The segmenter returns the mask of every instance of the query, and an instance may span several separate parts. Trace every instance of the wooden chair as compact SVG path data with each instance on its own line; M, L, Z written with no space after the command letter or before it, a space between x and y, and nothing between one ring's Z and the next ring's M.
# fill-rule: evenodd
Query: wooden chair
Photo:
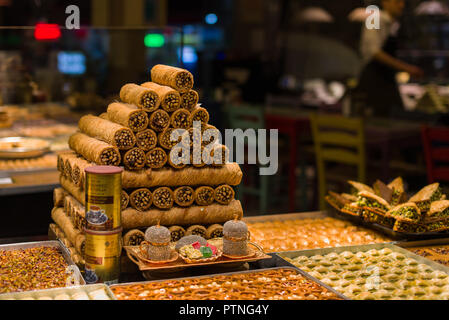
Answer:
M326 184L328 180L326 168L326 163L331 162L340 164L357 166L357 180L361 182L365 182L366 178L365 136L363 119L357 118L346 118L342 116L312 114L310 117L311 123L311 127L314 140L317 167L319 204L322 211L326 207L324 198L326 194L327 190Z
M256 130L265 128L264 113L264 108L260 106L236 105L234 106L227 106L226 111L228 115L229 128L234 129L241 129L244 131L248 129L254 129ZM246 176L249 174L249 165L242 165L245 167L244 172L244 178L242 184L236 188L236 198L242 200L247 195L258 197L259 201L259 209L261 214L266 214L268 207L268 176L258 175L260 181L253 184L256 186L251 186L247 184L248 180ZM248 145L248 141L245 141L245 150ZM257 146L255 146L255 150L257 150Z
M449 128L422 126L422 138L426 161L428 182L431 183L441 181L449 182Z

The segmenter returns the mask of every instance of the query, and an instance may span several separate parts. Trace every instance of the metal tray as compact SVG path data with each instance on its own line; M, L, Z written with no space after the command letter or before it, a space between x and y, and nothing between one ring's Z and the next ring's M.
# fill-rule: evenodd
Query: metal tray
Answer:
M9 137L7 138L0 138L0 143L4 142L9 143L19 143L23 141L34 141L45 142L46 145L40 148L15 148L8 150L0 150L0 158L11 159L20 159L38 157L50 151L50 143L45 140L36 138L16 137Z
M430 260L415 254L407 250L396 245L389 243L384 244L377 244L358 246L339 247L333 248L317 249L300 251L290 252L286 252L278 253L277 256L278 258L277 265L288 265L296 268L302 270L285 260L284 258L288 258L292 259L299 256L303 256L310 257L316 255L325 255L333 252L337 253L341 253L347 251L354 253L368 251L372 249L380 250L378 249L388 248L396 252L404 254L408 258L414 259L419 263L425 264L429 266L434 270L438 270L449 274L449 268L443 265ZM314 279L311 275L310 277Z
M326 285L320 281L314 278L305 272L293 266L288 265L282 266L257 270L239 271L238 272L220 273L214 274L195 277L189 277L177 278L173 280L199 279L204 279L219 276L227 276L243 274L263 272L266 271L282 269L290 269L295 271L310 280L317 283L329 291L335 294L342 299L347 300L349 299L343 295L332 288ZM111 285L110 288L120 287L124 286L133 285L144 285L150 283L156 283L170 281L166 279L164 280L157 280L141 282L127 283Z
M42 297L49 297L53 298L61 294L67 294L70 296L76 293L80 292L84 292L88 294L92 292L97 290L104 289L110 300L117 300L117 299L107 285L103 284L96 284L92 285L64 288L59 288L40 290L33 291L12 293L8 293L0 295L0 300L23 300L28 298L32 298L38 300Z
M325 255L333 252L337 253L341 253L345 251L348 251L353 253L369 251L369 250L374 249L379 250L384 248L388 248L396 252L403 253L406 257L414 259L420 263L428 265L434 269L442 271L449 274L449 267L447 267L420 256L413 253L403 248L391 243L384 243L382 244L375 244L355 246L340 247L320 249L316 249L299 251L295 251L283 252L277 253L278 257L288 263L290 263L283 258L288 258L292 259L299 256L303 256L310 257L316 255Z
M397 242L394 244L402 248L424 247L429 246L437 246L441 245L442 246L449 245L449 238L437 238L439 239L434 239L415 241L407 241Z
M367 229L371 229L373 228L368 228L364 225L358 222L343 216L337 216L330 211L318 211L314 212L309 212L286 214L282 214L261 216L247 217L243 218L243 221L247 223L255 223L275 221L303 220L308 219L313 219L334 218L334 219L347 221L357 226L364 227ZM391 241L385 243L392 243L396 241L393 237ZM374 230L375 232L380 233L384 233ZM269 253L270 255L273 253Z
M81 274L79 269L73 261L70 256L70 254L66 247L59 241L41 241L37 242L21 243L14 244L0 245L0 251L10 251L14 250L27 249L39 247L47 247L58 248L60 253L62 254L64 258L67 263L71 268L73 272L75 277L75 281L78 282L76 286L85 285L86 283ZM36 291L35 289L30 291ZM3 294L9 294L8 292Z

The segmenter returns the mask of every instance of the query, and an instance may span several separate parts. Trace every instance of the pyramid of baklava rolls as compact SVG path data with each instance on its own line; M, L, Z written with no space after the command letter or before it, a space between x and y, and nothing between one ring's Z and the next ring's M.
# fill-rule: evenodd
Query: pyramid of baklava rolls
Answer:
M68 245L73 247L82 256L84 238L81 231L86 224L84 206L85 167L97 165L123 166L122 183L122 223L124 230L124 245L138 245L144 238L144 229L157 224L169 227L174 242L186 235L198 235L209 238L222 236L222 224L237 217L244 217L240 201L235 199L234 187L240 184L242 175L239 165L228 161L228 150L215 139L218 130L209 123L209 112L199 104L199 94L193 89L194 81L192 74L187 70L158 64L151 71L152 82L123 85L120 94L120 100L109 105L105 113L98 116L88 115L79 120L79 131L69 138L70 152L59 153L58 162L61 188L56 189L54 195L55 208L51 214L60 235L64 235ZM176 149L178 142L190 150L190 164L178 163L173 155L182 156L182 152ZM172 141L171 136L176 129L183 129L184 135L177 141ZM200 147L200 153L193 151L195 141ZM222 161L213 161L218 155ZM204 135L206 131L213 134Z

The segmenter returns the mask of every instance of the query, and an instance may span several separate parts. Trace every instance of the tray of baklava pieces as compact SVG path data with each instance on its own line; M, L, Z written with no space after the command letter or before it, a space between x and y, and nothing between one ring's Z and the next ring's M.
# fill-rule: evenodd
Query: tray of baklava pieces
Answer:
M367 245L278 253L278 258L307 273L312 277L331 287L350 299L361 300L445 300L449 299L449 268L445 266L415 254L413 252L392 244L374 244Z

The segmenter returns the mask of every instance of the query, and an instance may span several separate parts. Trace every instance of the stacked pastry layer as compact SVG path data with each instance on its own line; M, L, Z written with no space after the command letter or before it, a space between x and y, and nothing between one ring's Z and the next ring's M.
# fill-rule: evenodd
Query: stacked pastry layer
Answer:
M235 200L233 187L241 183L242 173L238 164L227 162L227 149L216 140L218 130L209 124L209 112L198 104L198 93L193 90L193 76L186 70L159 65L152 69L152 81L141 85L131 84L124 85L120 92L121 102L115 102L108 106L107 112L97 116L88 115L79 120L79 131L70 137L69 144L72 151L59 154L57 166L60 173L61 188L55 190L55 208L52 213L52 217L58 228L58 234L83 257L83 228L86 224L84 205L85 168L96 165L112 165L125 167L122 177L122 223L124 230L124 245L138 245L144 238L143 230L159 223L169 228L172 233L172 240L176 241L184 235L195 234L208 238L221 236L223 223L236 217L241 218L243 213L240 201ZM172 141L172 133L178 129L182 129L178 140ZM189 156L188 163L178 163L185 156ZM190 150L187 155L181 150ZM179 150L180 145L185 148Z

